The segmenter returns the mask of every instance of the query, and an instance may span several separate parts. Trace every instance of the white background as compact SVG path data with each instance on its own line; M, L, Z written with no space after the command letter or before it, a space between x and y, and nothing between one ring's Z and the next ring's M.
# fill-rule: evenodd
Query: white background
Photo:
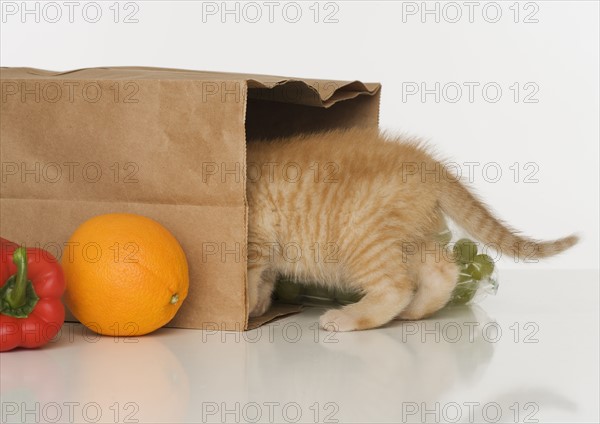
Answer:
M46 2L27 2L27 8L39 10L39 18L34 14L22 15L22 2L2 1L1 66L27 66L55 70L100 66L154 66L347 80L378 81L383 84L380 127L426 138L441 155L460 164L466 177L468 161L481 163L471 174L474 187L503 219L535 238L554 238L577 232L583 237L582 243L560 257L534 264L529 268L599 269L599 229L599 7L596 1L486 2L474 2L471 10L465 2L427 2L427 9L439 11L439 23L434 13L423 15L423 2L320 2L299 2L284 9L289 2L275 2L271 20L268 5L260 1L244 8L244 2L227 2L229 10L239 3L239 14L222 15L222 2L172 1L120 2L98 2L103 15L93 24L96 9L83 1L76 2L71 23L66 2L55 2L63 15L54 23L57 8L44 6ZM431 93L422 99L419 93L410 96L406 88L421 87L433 90L439 82L439 104ZM466 83L477 83L471 103ZM501 98L493 103L494 87L501 87ZM463 88L462 97L454 103L456 85ZM504 262L502 269L519 268L525 265ZM535 169L534 183L525 183L526 177ZM503 173L497 182L492 182L498 166ZM484 175L482 166L493 161L493 167ZM129 12L137 23L124 23ZM519 84L519 100L515 101L515 82ZM481 88L490 82L486 100ZM302 14L297 23L292 23L299 8ZM511 166L517 162L520 169L518 177ZM262 18L254 23L257 9L261 10ZM524 102L527 94L536 103Z

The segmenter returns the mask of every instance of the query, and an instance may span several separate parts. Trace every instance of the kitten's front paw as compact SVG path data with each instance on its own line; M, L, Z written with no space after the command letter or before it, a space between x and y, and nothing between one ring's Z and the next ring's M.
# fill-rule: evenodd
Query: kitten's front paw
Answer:
M357 329L357 321L354 317L340 309L331 309L322 315L319 320L321 328L328 331L352 331Z

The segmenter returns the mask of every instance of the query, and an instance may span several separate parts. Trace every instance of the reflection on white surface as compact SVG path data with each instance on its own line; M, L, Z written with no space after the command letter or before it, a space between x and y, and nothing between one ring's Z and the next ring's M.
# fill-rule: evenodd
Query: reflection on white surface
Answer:
M66 324L57 339L47 348L33 351L21 350L2 356L2 422L132 422L136 419L140 422L180 422L184 420L190 394L188 376L177 357L158 338L150 337L135 339L103 337L97 336L78 324Z
M479 306L448 309L422 322L394 322L382 329L340 334L321 331L316 324L321 309L315 308L246 333L162 329L150 336L128 339L96 336L79 325L67 324L58 338L46 348L33 351L22 350L0 354L2 422L135 422L146 423L215 422L477 422L598 422L598 272L525 273L521 271L504 275L498 297L488 298Z
M322 309L313 309L302 316L283 320L273 333L276 341L270 344L265 336L248 351L249 365L249 400L257 402L266 398L282 403L293 401L305 406L309 422L313 417L310 406L316 403L340 405L335 417L343 421L369 422L378 417L396 417L401 412L402 402L436 402L445 391L462 382L471 380L484 370L493 355L494 345L486 342L474 330L471 339L465 334L457 336L457 329L461 331L457 318L465 322L486 324L488 319L480 308L463 307L447 312L443 316L423 322L396 322L383 329L359 332L333 334L316 330L310 323L315 322ZM304 323L302 337L296 343L296 321L300 324Z

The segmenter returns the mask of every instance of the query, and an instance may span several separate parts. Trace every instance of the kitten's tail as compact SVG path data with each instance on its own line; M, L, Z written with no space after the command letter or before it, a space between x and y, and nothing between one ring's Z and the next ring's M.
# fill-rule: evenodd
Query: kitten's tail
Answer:
M578 241L578 236L572 235L552 241L538 241L521 236L518 232L512 229L500 220L493 216L485 204L481 201L462 184L458 181L443 178L442 190L439 201L442 210L460 226L476 239L505 254L511 254L514 258L527 259L543 258L555 255L575 245Z

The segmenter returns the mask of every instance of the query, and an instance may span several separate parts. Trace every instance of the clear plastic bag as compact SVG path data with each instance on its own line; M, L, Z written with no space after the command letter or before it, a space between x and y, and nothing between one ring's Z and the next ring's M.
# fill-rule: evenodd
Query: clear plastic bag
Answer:
M498 279L498 272L493 259L488 255L479 251L479 247L477 243L465 237L458 238L454 236L448 228L440 234L449 240L447 244L448 250L451 250L453 259L459 266L460 272L457 283L448 305L459 305L477 303L484 299L488 295L496 295L499 286ZM460 231L455 231L454 234L461 234Z
M450 229L446 228L437 235L438 242L445 246L451 259L459 264L460 272L457 283L447 306L478 303L488 295L495 295L498 289L498 271L492 258L486 254L481 252L477 243L463 236L464 234L459 230L450 231ZM338 288L328 288L315 283L299 282L284 277L278 280L275 291L275 298L284 303L316 305L333 304L345 305L359 301L362 297L359 293L348 292Z

